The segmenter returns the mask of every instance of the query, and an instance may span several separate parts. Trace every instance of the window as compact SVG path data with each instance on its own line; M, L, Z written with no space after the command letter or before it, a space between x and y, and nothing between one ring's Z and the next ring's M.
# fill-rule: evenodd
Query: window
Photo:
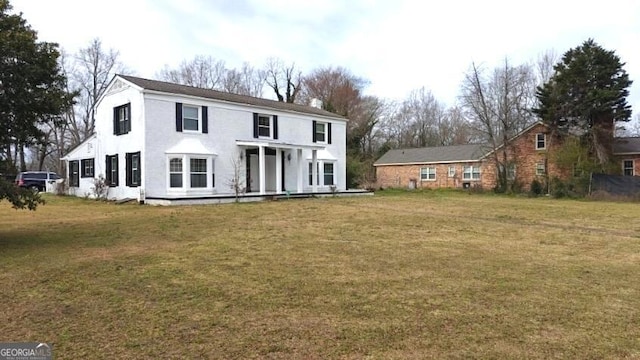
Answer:
M114 108L114 135L120 135L128 133L131 129L131 121L130 110L131 108L130 103L125 105L119 106Z
M78 187L79 185L79 162L80 161L77 160L73 161L69 161L69 186L74 187ZM46 178L47 174L43 174L45 179Z
M334 185L334 164L332 163L324 163L323 169L324 171L323 173L324 183L323 185L327 186Z
M94 159L92 158L90 159L85 159L81 160L81 177L85 178L94 176Z
M449 166L448 171L448 177L454 177L456 172L455 167L456 166Z
M536 150L542 150L546 148L546 134L542 133L537 133L536 136Z
M141 172L140 155L140 151L135 153L126 153L126 185L130 187L135 187L140 186L141 180Z
M541 176L546 174L546 165L544 161L539 161L541 162L536 163L536 174L537 176Z
M310 186L314 184L312 182L313 176L313 171L312 162L309 162L308 170L309 174L308 176L309 184ZM317 184L320 185L320 169L319 171L320 162L317 162Z
M201 158L190 158L190 184L191 188L207 188L207 159Z
M435 167L422 167L420 171L420 177L421 181L435 181L436 177L436 171Z
M317 186L330 186L335 185L335 167L334 162L317 161ZM308 162L308 185L312 186L313 173L312 162Z
M480 167L478 166L464 166L463 173L463 180L480 180Z
M199 121L198 108L196 107L183 105L183 129L187 131L199 131Z
M321 122L313 120L312 125L312 140L315 144L317 142L331 144L331 123Z
M271 117L259 115L258 126L258 131L259 137L269 137L271 136L270 127L270 118Z
M623 163L623 175L628 176L634 176L634 160L624 160Z
M169 163L170 185L171 188L180 188L183 186L182 175L183 169L182 158L172 158Z
M191 105L184 105L181 103L176 103L176 111L175 124L177 133L185 131L192 132L197 132L201 130L202 133L208 133L208 107L204 106L200 107Z
M105 177L108 184L113 187L118 186L118 180L119 176L118 171L118 155L117 154L113 155L106 155L106 173Z
M267 138L278 139L278 116L274 115L267 115L263 114L253 113L253 138Z

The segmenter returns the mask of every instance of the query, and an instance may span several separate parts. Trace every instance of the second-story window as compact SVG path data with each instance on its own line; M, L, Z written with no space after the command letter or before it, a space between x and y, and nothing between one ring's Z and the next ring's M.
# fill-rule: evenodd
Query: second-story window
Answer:
M114 132L115 135L122 135L127 133L131 131L131 116L130 112L131 108L130 103L120 106L114 108L114 118L113 122Z
M327 122L322 122L314 120L312 124L312 141L315 143L324 143L331 144L331 123Z
M546 148L546 134L542 133L537 133L536 136L536 150L542 150Z
M186 131L199 131L199 120L198 107L183 105L183 129Z
M278 139L278 116L274 115L270 115L254 113L253 116L253 138L263 138Z

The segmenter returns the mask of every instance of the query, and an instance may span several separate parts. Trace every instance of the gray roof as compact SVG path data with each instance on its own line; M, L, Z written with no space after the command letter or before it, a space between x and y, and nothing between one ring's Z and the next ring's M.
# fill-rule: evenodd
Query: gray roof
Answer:
M288 103L242 95L235 94L213 90L154 80L147 79L126 75L116 75L144 89L167 93L185 95L205 98L241 104L245 104L260 107L286 111L291 111L300 113L330 117L346 120L346 118L319 108L297 104Z
M613 150L614 154L619 154L640 153L640 137L626 137L622 138L617 138L614 143Z
M402 164L425 163L450 162L467 161L478 161L486 154L490 147L486 144L467 144L465 145L444 146L432 147L401 149L390 150L374 163L374 165Z

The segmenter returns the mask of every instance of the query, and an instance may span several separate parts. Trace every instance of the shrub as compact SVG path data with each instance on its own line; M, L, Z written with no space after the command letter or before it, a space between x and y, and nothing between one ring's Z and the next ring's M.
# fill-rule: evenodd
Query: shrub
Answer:
M540 182L536 179L535 179L531 182L530 189L530 194L535 197L536 197L542 194L543 192L543 186L541 182Z
M560 198L567 197L569 194L569 190L567 186L562 180L557 177L553 177L550 182L551 192L552 197L556 198Z

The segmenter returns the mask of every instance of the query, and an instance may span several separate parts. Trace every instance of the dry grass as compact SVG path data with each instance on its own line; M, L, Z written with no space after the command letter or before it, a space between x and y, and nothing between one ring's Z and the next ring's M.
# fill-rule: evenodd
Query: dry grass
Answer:
M339 198L172 208L108 204L72 198L48 198L48 204L34 212L14 211L4 202L0 206L0 341L53 341L56 359L100 358L305 358L401 358L640 358L640 226L638 204L519 198L428 192L414 194L390 193L364 198Z

